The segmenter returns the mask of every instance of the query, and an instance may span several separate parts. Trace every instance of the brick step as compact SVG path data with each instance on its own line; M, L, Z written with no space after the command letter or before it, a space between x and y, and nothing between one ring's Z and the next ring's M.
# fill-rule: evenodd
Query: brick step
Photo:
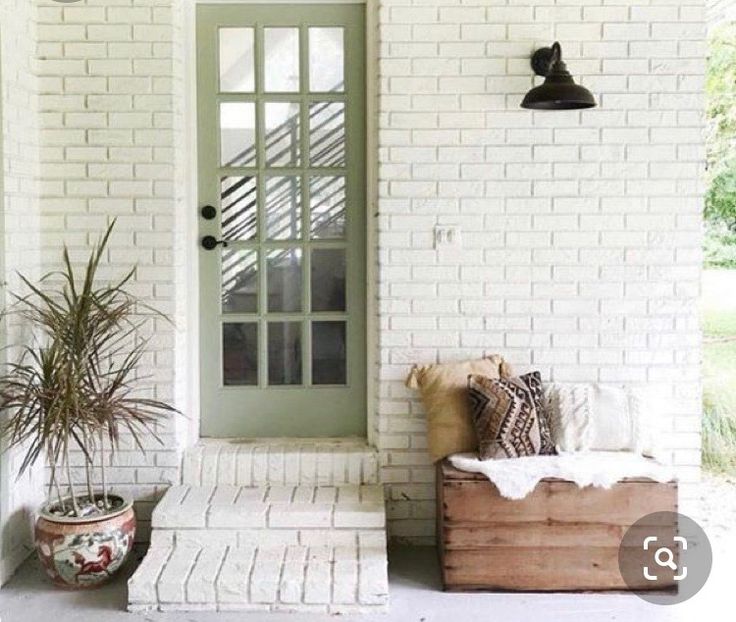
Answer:
M222 543L231 544L245 540L243 535L220 533L241 531L254 537L271 537L282 543L298 543L294 539L296 532L310 530L327 531L367 529L383 529L385 525L385 507L382 485L300 486L275 485L254 487L232 486L198 486L181 485L170 487L151 515L154 532L180 532L179 540L213 536L219 538ZM203 531L207 533L185 535L189 531ZM272 534L258 534L264 531L281 532Z
M378 463L376 451L361 439L204 439L185 452L183 464L183 483L196 486L218 485L257 486L269 484L338 485L343 484L373 484L378 482Z
M342 546L261 545L235 547L209 543L205 546L177 545L153 545L141 565L128 582L129 611L157 610L162 611L240 610L247 611L292 611L339 614L385 611L388 601L387 557L385 535L382 531L362 532L352 545Z

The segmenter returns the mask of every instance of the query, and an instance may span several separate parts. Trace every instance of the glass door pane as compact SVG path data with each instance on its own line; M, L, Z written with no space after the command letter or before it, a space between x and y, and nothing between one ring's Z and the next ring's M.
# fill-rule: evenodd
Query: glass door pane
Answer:
M219 33L219 66L220 92L252 92L255 86L254 45L254 28L220 28Z
M301 312L302 308L302 252L301 248L272 250L268 252L267 261L267 280L268 312L287 313Z
M310 180L309 192L310 212L310 236L314 239L339 239L345 237L346 227L346 209L345 176L312 176Z
M344 104L339 102L321 102L310 105L310 161L312 166L319 167L341 167L345 165L345 115Z
M265 148L266 166L298 166L300 162L300 103L288 102L266 102L265 107Z
M346 322L312 322L312 381L314 385L344 385L347 381L347 363Z
M301 185L301 178L297 176L274 176L267 179L266 185L265 210L267 237L270 240L296 240L301 238L302 226L301 203L302 198Z
M264 74L265 92L295 92L299 90L299 78L300 74L299 67L299 28L264 28L264 35L265 65Z
M314 27L309 29L309 47L310 51L309 60L310 88L312 92L344 91L344 29L340 27Z
M221 226L223 238L229 241L236 240L251 240L255 238L258 230L257 223L257 182L255 177L245 176L243 177L223 177L220 181Z
M258 313L259 288L258 275L258 253L254 250L232 249L222 249L222 314L231 314Z
M346 254L344 249L340 248L312 249L311 262L311 298L312 312L344 312L346 308Z
M255 113L255 104L247 102L221 102L220 107L220 123L221 165L231 167L239 166L246 167L255 166L256 162L255 133L256 120Z
M268 385L302 385L302 358L301 337L302 327L300 322L268 322Z
M223 363L223 384L227 386L238 385L258 385L258 325L254 323L237 323L227 322L223 324L222 333Z

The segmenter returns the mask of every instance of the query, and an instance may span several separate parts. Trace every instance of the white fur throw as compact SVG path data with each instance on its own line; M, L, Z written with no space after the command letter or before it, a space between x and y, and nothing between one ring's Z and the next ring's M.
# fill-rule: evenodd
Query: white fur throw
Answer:
M555 456L534 456L506 459L480 461L473 453L455 454L449 457L451 464L456 468L463 471L480 473L487 477L498 489L502 496L509 499L521 499L530 494L542 479L552 477L574 482L580 487L591 486L609 488L624 478L648 478L658 482L667 482L675 479L673 470L655 461L627 451L585 451L577 453L565 453Z

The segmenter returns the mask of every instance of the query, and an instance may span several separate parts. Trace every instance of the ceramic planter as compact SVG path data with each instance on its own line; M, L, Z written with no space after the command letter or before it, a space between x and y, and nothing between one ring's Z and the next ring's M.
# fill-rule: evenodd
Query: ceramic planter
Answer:
M68 588L80 589L98 586L108 581L122 565L130 552L134 541L136 522L132 502L117 495L109 495L110 499L116 499L120 504L115 511L104 516L74 518L54 516L43 510L35 525L35 543L39 558L47 574L55 584Z

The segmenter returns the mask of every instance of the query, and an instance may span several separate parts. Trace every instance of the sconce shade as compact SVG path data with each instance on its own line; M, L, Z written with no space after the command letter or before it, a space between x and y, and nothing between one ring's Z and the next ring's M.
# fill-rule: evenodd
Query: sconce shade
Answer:
M543 84L533 88L526 94L521 104L522 108L537 110L567 110L591 108L597 105L594 96L588 89L575 83L561 57L561 48L559 43L555 42L551 48L541 48L535 52L531 60L532 67L537 75L546 76Z

